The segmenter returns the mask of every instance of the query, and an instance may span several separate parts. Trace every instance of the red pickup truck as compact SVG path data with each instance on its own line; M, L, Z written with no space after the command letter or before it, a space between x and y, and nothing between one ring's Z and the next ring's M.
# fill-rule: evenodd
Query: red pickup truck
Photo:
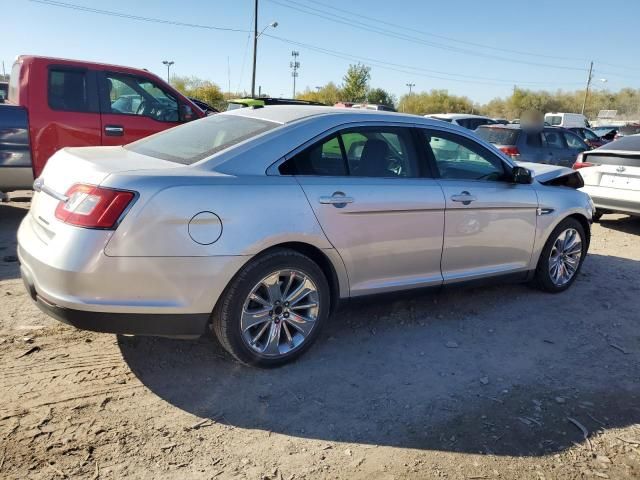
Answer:
M48 159L58 150L65 147L111 145L122 145L163 130L206 115L199 107L157 76L145 70L89 62L32 56L19 56L12 68L9 84L8 102L0 105L0 192L31 188L34 179L39 175Z

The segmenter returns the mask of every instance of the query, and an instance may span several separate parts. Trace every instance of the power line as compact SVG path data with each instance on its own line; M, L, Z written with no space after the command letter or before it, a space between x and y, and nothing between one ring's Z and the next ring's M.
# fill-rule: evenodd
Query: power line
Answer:
M51 0L29 0L29 1L45 5L52 6L85 12L122 18L148 22L165 24L186 27L212 30L238 32L245 33L249 31L245 30L233 28L190 23L181 22L170 20L128 14L114 11L98 9L70 3Z
M406 65L350 54L344 52L340 52L269 34L264 34L264 36L289 44L304 48L331 56L349 61L360 61L381 68L403 73L444 80L467 83L495 85L512 84L515 82L519 84L534 85L549 85L549 83L543 82L531 82L514 80L496 79L452 73L442 72ZM436 75L427 74L418 72L425 72L436 73L443 75L457 76L462 78L449 78ZM569 85L577 85L582 84L577 82Z
M512 53L537 57L562 60L569 60L583 62L590 61L587 59L582 59L529 52L498 47L458 39L442 35L432 33L397 24L380 19L364 15L361 13L348 10L314 0L304 0L308 3L319 5L357 17L359 19L366 19L378 23L386 25L403 30L410 31L423 35L458 43L508 53ZM300 5L300 3L292 0L287 1ZM313 7L306 7L311 9Z
M516 63L548 68L576 71L584 71L585 67L575 67L549 64L509 58L479 52L429 41L413 36L398 33L390 30L372 26L356 20L345 19L335 16L330 16L323 13L317 13L311 10L318 10L311 7L304 6L300 7L282 2L290 2L290 0L268 0L272 3L303 13L321 18L336 23L345 25L381 35L444 50L459 53L480 57L489 58L510 63Z

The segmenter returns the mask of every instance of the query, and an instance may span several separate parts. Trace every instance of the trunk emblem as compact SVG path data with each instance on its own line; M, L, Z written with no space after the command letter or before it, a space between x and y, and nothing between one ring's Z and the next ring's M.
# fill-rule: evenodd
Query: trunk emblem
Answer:
M623 166L620 166L616 168L616 171L619 172L623 172L627 169Z

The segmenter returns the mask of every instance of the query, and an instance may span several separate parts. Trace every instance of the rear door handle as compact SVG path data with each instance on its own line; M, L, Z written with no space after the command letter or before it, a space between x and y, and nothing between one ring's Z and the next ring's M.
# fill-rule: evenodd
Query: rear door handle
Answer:
M321 196L319 199L319 203L332 205L337 208L342 208L346 206L346 205L355 201L353 197L346 196L343 192L335 192L330 196Z
M110 136L123 136L124 134L124 129L122 126L116 125L106 125L104 128L105 135Z
M464 205L468 205L472 202L478 199L473 195L466 191L464 191L459 194L455 194L450 197L452 201L456 202L460 202L464 204Z

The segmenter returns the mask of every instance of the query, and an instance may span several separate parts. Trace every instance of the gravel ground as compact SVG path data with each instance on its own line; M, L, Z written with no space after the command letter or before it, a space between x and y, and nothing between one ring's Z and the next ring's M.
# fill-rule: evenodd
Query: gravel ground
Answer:
M14 201L0 208L0 478L21 479L85 478L286 479L346 478L351 479L431 478L472 479L640 478L640 220L611 215L594 227L591 251L576 284L565 294L548 295L519 284L462 289L351 304L331 319L317 344L299 362L270 372L240 367L211 338L194 341L123 337L79 331L44 316L31 304L23 288L15 258L15 231L28 206L28 195L14 195Z

